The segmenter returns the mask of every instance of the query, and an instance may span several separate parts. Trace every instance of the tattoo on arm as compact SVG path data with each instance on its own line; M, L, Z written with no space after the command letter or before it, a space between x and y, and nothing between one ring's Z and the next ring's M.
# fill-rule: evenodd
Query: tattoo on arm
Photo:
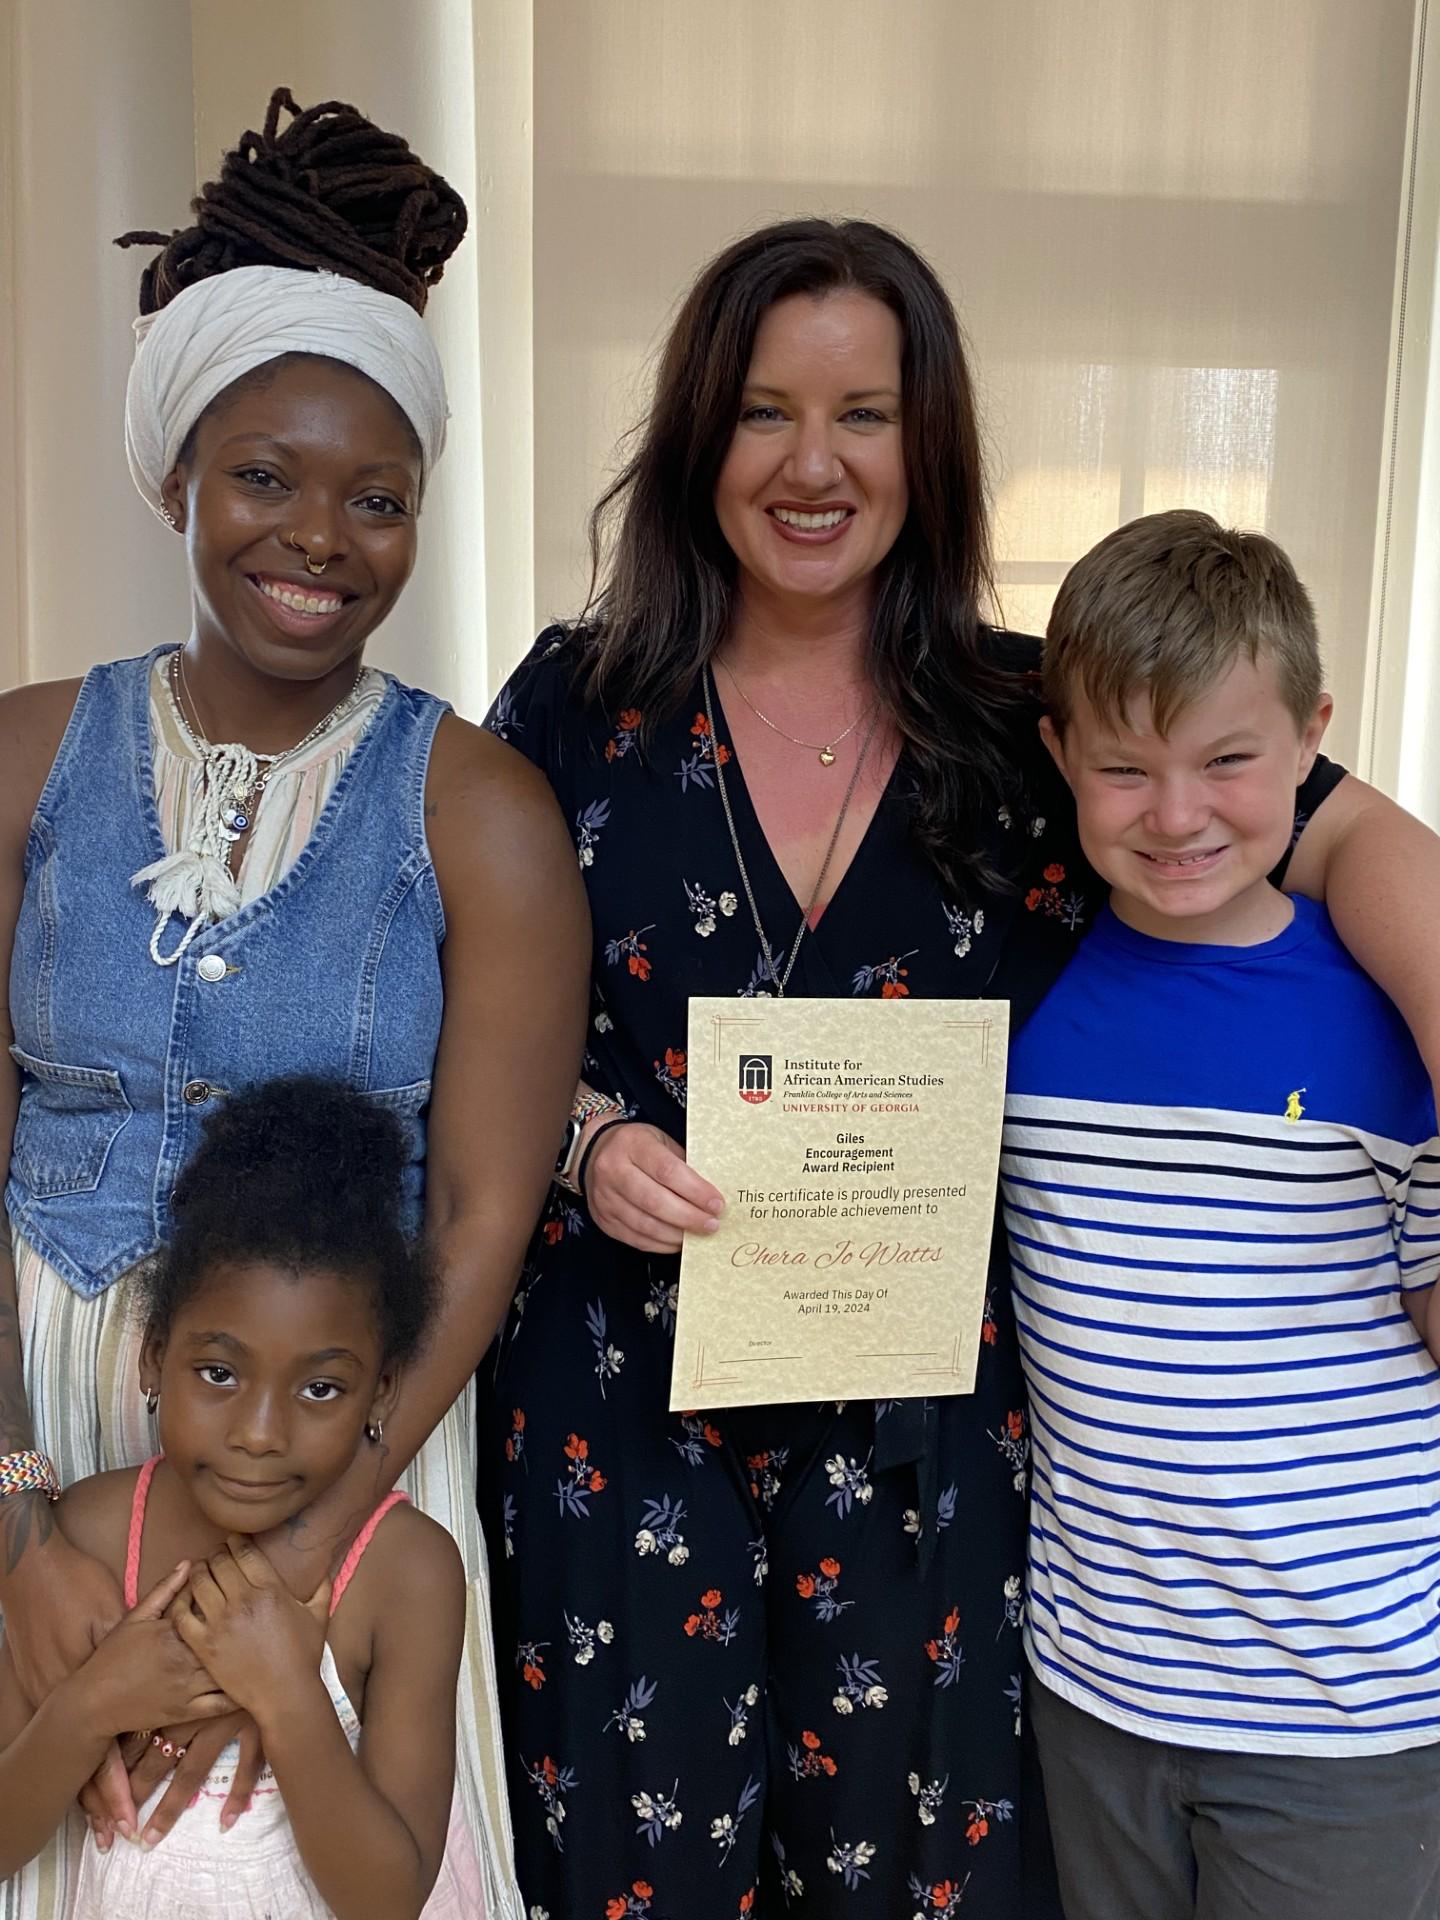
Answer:
M41 1491L10 1495L0 1505L0 1536L3 1540L5 1570L7 1574L14 1572L27 1550L32 1546L44 1546L51 1536L55 1525L53 1504Z

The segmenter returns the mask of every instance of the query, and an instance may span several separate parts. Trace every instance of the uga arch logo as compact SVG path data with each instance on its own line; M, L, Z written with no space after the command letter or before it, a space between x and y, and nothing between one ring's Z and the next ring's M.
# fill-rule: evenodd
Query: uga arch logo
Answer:
M762 1104L772 1096L772 1056L761 1054L740 1054L738 1065L738 1091L741 1098L751 1104Z

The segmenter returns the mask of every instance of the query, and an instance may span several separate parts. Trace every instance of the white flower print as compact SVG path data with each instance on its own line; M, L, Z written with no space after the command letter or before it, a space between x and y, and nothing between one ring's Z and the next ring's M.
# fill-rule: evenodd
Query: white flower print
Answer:
M760 1797L760 1783L753 1776L748 1778L740 1794L734 1815L727 1813L712 1819L709 1835L719 1849L721 1865L728 1860L736 1844L747 1813Z
M748 1731L748 1713L758 1702L758 1686L752 1682L734 1704L725 1699L724 1704L731 1718L731 1723L727 1738L728 1744L734 1748L742 1743Z
M907 1778L910 1791L917 1801L917 1813L920 1823L925 1826L934 1825L949 1785L949 1775L942 1780L933 1779L923 1784L918 1773L911 1772Z
M683 1823L683 1815L676 1802L679 1783L677 1779L669 1794L641 1792L632 1795L631 1804L637 1816L637 1832L645 1835L650 1846L654 1848L668 1831L675 1831Z
M843 1842L837 1840L831 1829L831 1847L826 1864L831 1872L840 1876L845 1886L853 1890L870 1877L868 1867L878 1851L875 1843L867 1841Z
M624 1702L612 1712L605 1724L605 1731L617 1726L632 1744L646 1740L646 1727L642 1715L655 1698L658 1684L642 1676L630 1686Z
M974 941L984 930L985 918L983 909L977 909L970 915L957 906L942 902L942 907L950 934L953 940L953 950L956 958L965 958L971 951Z
M834 1491L827 1496L826 1504L835 1508L838 1515L843 1518L849 1515L855 1502L867 1506L873 1498L873 1489L868 1476L870 1453L862 1463L838 1453L825 1461L827 1476Z
M883 1708L888 1700L888 1691L882 1683L877 1661L864 1659L858 1654L840 1657L837 1669L841 1677L840 1688L832 1702L835 1711L843 1715L853 1713L856 1708L871 1709Z

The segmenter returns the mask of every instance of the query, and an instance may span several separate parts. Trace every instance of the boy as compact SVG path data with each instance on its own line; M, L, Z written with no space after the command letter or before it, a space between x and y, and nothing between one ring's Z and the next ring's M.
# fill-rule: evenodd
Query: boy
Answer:
M1101 542L1066 577L1048 627L1044 739L1075 795L1084 852L1112 889L1109 909L1013 1048L1002 1166L1018 1322L1032 1402L1034 1463L1026 1640L1032 1701L1069 1920L1431 1919L1440 1891L1440 1373L1417 1332L1440 1261L1440 1163L1433 1098L1418 1054L1392 1005L1348 957L1320 907L1270 884L1292 836L1295 788L1308 774L1328 719L1312 607L1283 552L1263 536L1225 531L1203 513L1171 512L1137 520Z

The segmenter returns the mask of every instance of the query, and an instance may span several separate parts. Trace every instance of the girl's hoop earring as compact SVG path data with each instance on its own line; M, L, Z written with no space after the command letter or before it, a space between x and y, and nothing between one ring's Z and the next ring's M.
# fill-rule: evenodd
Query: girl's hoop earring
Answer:
M152 1389L147 1391L146 1396L147 1413L153 1418L157 1410L159 1399L159 1390Z
M164 507L159 510L159 516L171 529L175 529L177 525L176 515L167 507Z
M382 1442L384 1433L383 1421L376 1420L367 1424L365 1431L367 1439L374 1445L378 1445Z

